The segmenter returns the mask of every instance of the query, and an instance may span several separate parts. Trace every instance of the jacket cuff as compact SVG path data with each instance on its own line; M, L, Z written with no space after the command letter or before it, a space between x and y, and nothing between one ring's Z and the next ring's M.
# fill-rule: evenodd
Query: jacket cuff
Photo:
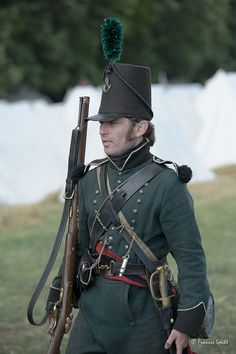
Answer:
M205 315L206 312L204 303L201 302L201 303L196 306L192 308L186 309L178 309L177 313L177 317L175 322L173 328L181 332L190 336L191 337L196 337L199 330L203 322Z
M51 286L50 289L47 301L46 307L46 311L49 312L50 312L56 302L59 301L60 295L60 288L54 287L55 286Z

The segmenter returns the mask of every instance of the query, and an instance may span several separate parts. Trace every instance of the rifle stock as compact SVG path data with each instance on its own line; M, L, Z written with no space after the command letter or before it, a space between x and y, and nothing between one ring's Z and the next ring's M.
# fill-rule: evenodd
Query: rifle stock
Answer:
M63 337L66 331L67 319L72 314L73 304L73 277L75 272L76 260L76 252L78 240L78 211L77 213L78 206L79 192L77 184L72 187L71 183L69 183L69 188L66 189L64 199L71 199L71 202L68 225L68 231L66 237L64 255L61 286L60 299L57 305L57 314L56 323L47 352L47 354L60 354L60 348ZM89 97L80 97L80 105L78 126L73 131L70 151L67 181L70 177L71 170L79 164L84 163L86 146L87 122L85 119L88 115L89 101Z

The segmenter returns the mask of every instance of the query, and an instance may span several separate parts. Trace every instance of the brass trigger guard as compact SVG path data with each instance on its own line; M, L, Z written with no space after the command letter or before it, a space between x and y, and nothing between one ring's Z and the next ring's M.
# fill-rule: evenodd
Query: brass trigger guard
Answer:
M60 301L58 301L53 307L53 308L50 313L51 317L54 321L53 326L49 328L47 332L52 336L54 335L54 331L57 325L58 320L59 306Z

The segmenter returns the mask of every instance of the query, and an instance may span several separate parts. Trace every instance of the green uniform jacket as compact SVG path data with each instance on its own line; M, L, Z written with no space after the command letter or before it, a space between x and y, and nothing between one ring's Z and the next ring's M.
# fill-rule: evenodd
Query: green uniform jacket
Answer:
M209 296L209 289L206 274L206 264L200 236L194 213L193 202L185 184L180 181L175 171L166 167L162 172L137 191L124 206L122 210L126 218L135 231L160 260L171 252L178 266L178 282L181 293L177 317L174 328L191 336L195 336L203 320ZM91 231L95 216L103 200L98 186L96 167L88 172L80 181L79 226L79 238L78 257L80 258L83 252L89 245ZM115 189L128 178L150 162L146 160L140 162L140 151L137 156L133 155L128 159L122 169L117 169L114 164L108 161L108 173L111 189ZM124 256L129 246L112 224L100 239L107 238L107 247L120 256ZM137 257L132 250L129 258L130 263L139 263ZM59 278L56 278L53 284L56 288L59 284Z

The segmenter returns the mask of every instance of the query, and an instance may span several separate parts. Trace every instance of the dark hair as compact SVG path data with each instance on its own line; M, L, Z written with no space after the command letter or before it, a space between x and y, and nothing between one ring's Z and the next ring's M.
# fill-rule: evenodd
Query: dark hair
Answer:
M148 128L143 137L147 139L148 139L150 147L151 146L153 146L155 142L156 139L155 134L155 129L154 124L149 121L145 120L147 119L137 118L133 118L135 119L131 119L131 121L133 124L134 125L138 123L139 123L144 120L147 121L148 125Z

